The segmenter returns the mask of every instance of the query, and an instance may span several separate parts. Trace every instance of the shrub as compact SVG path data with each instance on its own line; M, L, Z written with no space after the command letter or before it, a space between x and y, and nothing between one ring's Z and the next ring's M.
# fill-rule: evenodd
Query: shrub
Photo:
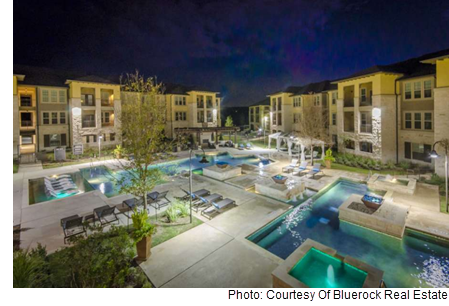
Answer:
M37 248L29 252L28 250L18 250L13 253L13 288L22 288L45 287L48 278L46 272L47 264L45 260L46 254L46 250L39 244Z
M332 162L335 162L335 158L333 157L333 153L331 149L329 148L330 149L326 150L325 157L324 159Z
M149 218L146 210L144 209L140 211L135 210L132 216L133 225L133 229L132 236L136 243L143 239L143 238L151 235L155 233L156 229L155 225L154 225L149 222Z
M166 209L165 213L168 220L168 222L172 223L177 221L178 219L178 213L177 208L173 205L172 205Z
M189 205L185 201L178 199L176 199L167 209L165 212L168 220L170 222L176 222L179 218L180 217L185 217L189 215L190 213L190 209Z

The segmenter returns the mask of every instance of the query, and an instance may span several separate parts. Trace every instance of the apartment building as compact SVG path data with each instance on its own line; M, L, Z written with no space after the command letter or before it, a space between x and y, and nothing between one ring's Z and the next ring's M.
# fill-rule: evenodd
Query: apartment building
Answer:
M270 124L269 120L270 116L270 98L266 98L253 104L249 106L249 129L256 131L260 129L268 131L270 130Z
M121 143L120 122L120 116L122 101L126 102L127 96L134 94L121 90L120 84L116 81L93 75L84 75L80 73L64 72L46 68L14 65L13 82L13 156L31 155L37 152L51 151L58 147L71 147L82 144L84 148L103 146L111 147ZM182 129L196 129L194 135L197 143L213 142L216 138L216 130L221 126L220 109L221 99L218 92L194 86L188 86L176 84L165 84L163 92L157 97L166 103L167 117L165 133L168 138L176 137L176 131Z
M195 140L199 143L204 143L209 141L213 142L215 139L213 129L221 126L220 107L221 103L221 99L218 92L208 89L195 86L187 86L179 84L174 84L168 83L164 85L162 94L166 102L167 114L167 118L165 131L167 138L176 138L176 131L184 129L197 129L201 128L200 139Z
M301 86L289 87L283 91L269 95L271 102L271 112L272 132L287 133L298 130L298 124L302 118L301 108L305 105L320 105L329 112L329 133L336 148L340 151L377 159L386 162L391 161L396 162L405 161L424 166L435 166L436 173L444 175L443 159L431 160L429 155L434 143L449 136L449 49L406 60L388 65L377 65L331 82L327 81ZM440 148L438 153L444 154Z

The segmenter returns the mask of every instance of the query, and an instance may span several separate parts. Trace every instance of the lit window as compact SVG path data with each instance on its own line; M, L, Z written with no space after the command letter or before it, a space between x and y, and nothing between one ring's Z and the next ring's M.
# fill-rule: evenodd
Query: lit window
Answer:
M56 90L52 90L51 93L51 102L53 103L57 103L58 101L58 92Z
M49 101L49 91L47 90L42 90L42 102L44 103L48 103Z
M60 90L59 93L59 102L62 103L66 103L66 92L64 90Z
M405 99L411 99L411 83L406 83L405 86Z
M421 82L414 82L414 98L417 99L421 98Z

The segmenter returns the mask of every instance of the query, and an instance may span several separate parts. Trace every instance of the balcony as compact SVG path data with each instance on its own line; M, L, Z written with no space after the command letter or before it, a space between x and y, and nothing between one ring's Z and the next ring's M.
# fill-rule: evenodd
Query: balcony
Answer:
M22 120L20 126L23 127L34 127L33 122L34 121L26 120Z
M372 106L372 101L371 97L361 97L360 102L360 106Z
M354 99L352 98L348 98L344 99L344 107L354 107Z
M101 106L104 107L114 107L114 105L113 100L109 99L102 99L101 102Z
M82 120L82 128L94 128L96 127L96 123L95 120Z
M345 112L344 115L344 132L349 132L353 133L355 131L354 122L354 113L352 112Z
M372 134L372 125L370 124L361 124L360 127L360 131L358 132L363 133L367 133Z

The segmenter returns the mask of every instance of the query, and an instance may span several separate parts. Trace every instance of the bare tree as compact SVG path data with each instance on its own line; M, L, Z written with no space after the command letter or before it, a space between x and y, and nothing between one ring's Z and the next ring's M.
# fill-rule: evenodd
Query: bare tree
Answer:
M315 145L317 140L322 141L327 145L331 143L330 138L328 134L328 119L327 121L328 112L324 109L319 106L303 106L302 118L299 122L299 127L298 136L302 138L304 146L309 149L312 155L312 165L313 163L313 149Z

